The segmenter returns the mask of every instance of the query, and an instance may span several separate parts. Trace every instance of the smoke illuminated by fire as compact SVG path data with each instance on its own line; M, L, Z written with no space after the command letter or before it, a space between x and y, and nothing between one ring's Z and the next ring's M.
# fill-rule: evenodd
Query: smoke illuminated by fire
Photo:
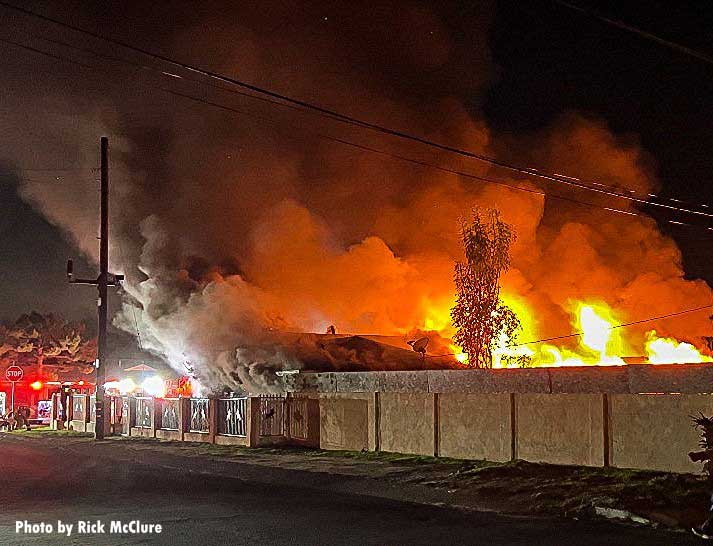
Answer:
M275 118L278 128L225 112L135 90L88 104L86 85L78 79L76 95L57 102L52 85L30 102L43 116L12 115L23 110L19 98L8 97L2 143L16 165L35 165L38 156L51 165L97 165L97 135L109 134L111 144L111 269L126 276L123 307L113 323L131 334L140 333L142 347L161 356L182 374L188 364L203 385L264 387L270 371L304 366L289 345L275 340L280 332L323 333L333 324L338 333L377 334L407 339L430 336L429 356L454 353L453 367L467 358L451 342L450 310L454 300L453 263L461 257L457 220L475 206L498 209L517 234L510 271L502 278L504 302L516 312L523 326L516 340L501 339L493 365L508 366L513 358L529 357L532 365L621 364L641 355L653 363L709 360L702 337L711 335L711 323L705 311L619 329L613 326L713 302L713 290L704 280L687 279L676 243L659 230L655 221L623 201L562 187L447 154L317 118L218 93L210 99ZM446 28L436 34L439 55L427 55L412 28L439 25L437 13L396 1L376 13L369 8L341 24L357 26L347 35L314 34L308 42L300 33L305 24L284 24L279 32L260 32L278 20L293 21L303 16L288 4L252 11L245 2L245 17L219 17L167 39L166 50L222 71L337 110L500 159L632 190L642 197L659 189L653 161L633 136L613 134L605 122L567 111L529 135L497 134L478 111L477 96L490 79L487 33L488 7L475 2L484 28L471 29L475 42L464 58L448 55L455 45ZM66 234L90 259L97 260L97 198L90 181L68 174L58 184L47 184L26 173L18 187L19 194ZM524 191L461 177L313 137L314 132L331 134L406 157L499 180ZM439 77L456 69L465 75L458 97ZM553 199L551 195L587 200L593 208ZM407 82L422 82L425 75L435 78L427 92ZM583 335L540 343L530 342L579 332ZM333 366L358 358L347 350ZM613 213L604 206L639 215Z

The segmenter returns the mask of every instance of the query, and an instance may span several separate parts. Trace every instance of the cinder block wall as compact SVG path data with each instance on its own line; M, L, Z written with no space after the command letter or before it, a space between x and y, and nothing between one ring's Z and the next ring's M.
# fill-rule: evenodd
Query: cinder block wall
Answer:
M518 458L536 462L645 469L679 472L700 472L701 466L689 461L687 453L698 448L698 436L689 416L699 414L713 415L713 365L638 366L512 370L444 370L434 371L301 374L294 383L285 386L288 391L317 393L320 399L321 447L325 449L378 450L416 454L502 461Z
M614 395L610 397L610 422L611 462L612 466L627 468L637 468L678 472L700 472L702 464L690 462L687 452L698 450L699 435L692 425L691 417L701 412L708 416L713 415L713 396L709 394L651 395L639 395Z
M510 394L479 394L446 393L438 395L438 455L446 457L469 459L482 459L502 462L512 459L511 414Z
M515 457L530 461L570 465L603 466L605 462L604 455L605 446L603 396L598 394L518 394L515 398L516 403L515 420Z
M358 451L370 449L370 427L373 431L373 426L369 426L373 419L373 395L362 393L346 394L328 393L320 396L320 448L331 450L349 450ZM371 449L374 450L373 443Z
M434 395L426 393L380 393L379 399L380 447L382 451L434 456Z

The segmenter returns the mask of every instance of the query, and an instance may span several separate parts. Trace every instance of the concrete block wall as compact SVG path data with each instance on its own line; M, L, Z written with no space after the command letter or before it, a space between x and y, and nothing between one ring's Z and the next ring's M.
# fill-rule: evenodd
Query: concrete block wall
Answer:
M469 459L484 459L501 462L512 460L511 426L511 394L500 394L444 393L438 395L438 455L446 457Z
M399 393L383 392L378 396L379 416L378 443L382 451L405 453L433 456L436 450L435 444L434 423L435 403L434 394L422 393Z
M373 435L374 425L374 410L373 395L366 393L343 394L329 393L321 397L319 402L320 410L320 445L323 449L360 451L374 448L374 439Z
M713 413L713 366L697 365L597 367L518 370L450 370L407 372L376 372L305 374L288 388L320 394L321 447L325 449L377 450L470 459L505 461L517 458L554 464L606 466L679 472L700 472L701 465L689 462L687 453L698 448L698 436L689 416Z
M609 397L611 466L630 468L641 468L677 472L700 472L702 464L690 462L687 452L698 450L699 435L692 425L690 416L696 416L701 412L709 417L713 412L713 394L683 394L679 395L613 395Z
M605 466L605 444L603 395L597 394L518 394L515 398L515 452L514 457L530 461L569 465Z

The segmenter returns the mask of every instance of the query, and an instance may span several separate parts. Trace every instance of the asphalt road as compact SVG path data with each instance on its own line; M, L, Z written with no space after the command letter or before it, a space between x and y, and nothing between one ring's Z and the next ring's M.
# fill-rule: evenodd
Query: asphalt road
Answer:
M371 496L338 493L301 484L299 478L286 483L269 483L212 475L166 465L149 455L138 454L132 464L120 464L97 455L97 450L67 451L47 442L19 438L0 433L0 545L87 544L201 544L304 545L310 544L377 545L411 544L416 545L467 544L500 545L645 545L700 544L693 536L600 522L562 521L505 517L491 513L465 512L437 506L400 502ZM162 526L161 534L109 534L113 520L127 524L133 520ZM52 534L16 534L16 522L25 520L32 524L44 523L53 525ZM77 534L78 521L101 522L105 525L105 534ZM57 533L57 520L74 525L72 536L64 537Z

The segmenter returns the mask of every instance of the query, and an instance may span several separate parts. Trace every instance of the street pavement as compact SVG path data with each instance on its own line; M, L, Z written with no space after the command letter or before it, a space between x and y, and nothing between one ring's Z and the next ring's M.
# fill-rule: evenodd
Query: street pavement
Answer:
M0 545L127 544L205 545L212 544L293 545L328 544L333 545L440 545L444 544L503 545L649 545L702 544L690 535L603 522L511 517L485 512L462 511L442 506L397 501L375 496L379 486L374 484L374 496L339 492L293 474L284 479L277 468L272 479L263 480L248 472L237 472L235 477L211 474L210 468L194 458L185 464L169 463L151 453L131 453L131 459L115 459L107 453L122 451L121 441L100 450L85 448L66 450L51 442L0 433ZM163 526L160 534L111 534L111 521L119 521L126 526L133 520ZM53 526L52 533L16 533L16 521ZM104 524L104 534L77 534L79 521ZM57 533L58 520L74 526L71 537ZM270 468L260 468L259 473L270 474ZM328 483L331 477L323 476L321 482Z

